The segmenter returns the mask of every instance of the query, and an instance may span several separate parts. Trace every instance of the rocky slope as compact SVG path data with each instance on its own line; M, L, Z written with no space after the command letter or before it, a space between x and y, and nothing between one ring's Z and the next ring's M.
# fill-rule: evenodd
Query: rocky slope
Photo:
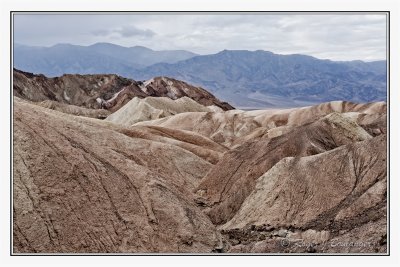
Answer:
M106 109L113 112L121 108L134 97L143 98L150 96L167 97L175 100L182 97L188 97L205 106L217 106L225 110L234 109L228 103L222 102L205 90L199 87L192 86L186 83L164 77L156 78L144 83L125 78L115 75L64 75L60 77L48 78L42 75L36 75L24 72L14 69L13 76L13 95L34 102L39 102L47 100L55 101L65 104L92 109Z
M61 103L56 101L48 100L43 100L45 101L37 102L33 102L33 103L46 108L56 110L65 113L74 115L94 118L103 119L107 118L111 113L111 112L105 109L94 109L86 108L78 106L65 104L66 103Z
M197 133L208 137L214 141L228 147L232 145L235 140L240 137L250 133L261 126L254 118L254 116L248 116L245 112L238 110L232 110L234 111L222 112L203 112L181 113L174 116L148 121L139 122L134 125L154 126L158 126L175 129L181 129Z
M13 214L14 226L14 252L210 252L220 245L220 236L211 222L191 200L191 190L197 185L203 174L211 166L209 162L178 146L154 141L130 134L128 129L116 130L114 126L94 120L82 119L33 105L17 99L14 103L14 210Z
M386 103L382 102L378 102L366 104L357 104L345 101L333 101L314 106L299 108L275 110L257 110L251 111L233 110L222 113L208 112L184 113L175 116L136 123L136 125L151 125L177 129L182 129L198 133L208 137L217 142L230 147L235 147L241 144L247 140L253 140L265 135L272 137L279 135L291 129L291 127L303 125L314 121L333 112L344 113L352 113L347 116L353 120L360 122L361 124L371 128L380 128L371 124L371 119L380 116L383 120L386 116ZM381 131L377 129L374 131Z
M260 225L264 223L277 227L291 225L298 227L325 227L332 223L329 219L334 219L334 223L345 224L346 219L350 219L363 212L383 201L386 188L386 136L382 135L371 139L341 147L337 149L315 155L298 158L294 157L285 157L257 179L255 188L241 206L240 210L224 225L223 229L241 228L249 224ZM376 216L380 212L369 211ZM338 170L336 166L342 166ZM317 175L321 172L325 175Z
M166 96L172 99L180 98L186 96L205 106L215 106L219 107L224 110L230 110L234 108L228 103L219 101L216 97L206 90L200 87L195 87L188 84L182 81L170 78L164 77L157 77L144 82L145 88L143 89L148 95L153 96Z
M287 133L274 138L264 138L254 141L249 141L227 153L221 161L205 176L197 190L199 197L196 202L211 208L207 212L211 219L216 224L220 224L225 222L233 217L249 194L254 190L256 181L259 176L270 169L282 159L289 157L301 157L318 154L338 147L344 145L371 138L369 134L359 126L346 119L337 113L333 113L313 123L298 127Z
M386 217L386 194L387 190L386 155L386 136L382 135L375 138L341 147L337 149L316 155L298 158L294 157L287 157L281 160L272 168L257 179L257 183L255 188L232 219L221 227L227 232L234 229L236 233L250 224L263 232L268 229L280 229L276 236L284 239L266 237L264 233L264 240L258 240L232 249L256 250L260 252L271 251L271 244L281 241L287 250L292 252L301 251L301 242L306 242L307 246L303 245L303 251L312 250L312 252L335 252L339 251L356 252L376 252L385 250L384 242L386 231L385 221ZM348 245L338 249L347 241ZM354 235L357 231L365 233Z
M192 112L211 112L212 110L207 107L197 103L197 102L185 96L174 100L167 97L149 97L142 99L136 97L131 100L120 109L109 116L108 116L106 120L123 125L130 126L141 121L147 121L167 117L181 113Z

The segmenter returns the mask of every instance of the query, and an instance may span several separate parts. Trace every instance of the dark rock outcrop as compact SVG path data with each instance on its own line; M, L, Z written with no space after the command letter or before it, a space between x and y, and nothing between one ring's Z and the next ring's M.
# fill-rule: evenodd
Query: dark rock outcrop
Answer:
M225 110L233 109L233 107L226 103L219 100L214 96L202 88L189 85L190 84L167 78L158 78L145 82L136 81L118 76L113 74L79 75L68 74L58 77L52 78L48 78L43 75L37 75L14 69L13 78L13 95L34 102L38 102L49 100L76 106L93 109L106 109L112 112L116 111L128 102L135 97L144 98L148 96L153 96L168 97L172 99L180 98L185 96L191 98L202 105L209 106L215 105Z

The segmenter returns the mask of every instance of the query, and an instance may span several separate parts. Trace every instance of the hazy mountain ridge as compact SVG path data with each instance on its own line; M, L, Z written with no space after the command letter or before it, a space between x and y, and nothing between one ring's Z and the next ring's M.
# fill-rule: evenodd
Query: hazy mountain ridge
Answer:
M192 52L181 50L155 51L148 48L138 46L130 47L125 47L109 43L97 43L89 46L85 46L68 44L58 44L50 47L28 46L17 44L14 47L14 67L23 70L52 77L55 76L60 76L64 74L116 74L128 77L131 77L134 70L142 68L160 62L167 62L172 63L198 55Z
M336 100L344 100L356 102L386 101L386 61L363 62L359 60L351 61L341 61L321 60L314 57L299 54L287 55L281 55L261 50L254 51L240 50L225 50L215 54L205 55L197 55L191 52L178 50L172 51L156 51L143 47L137 46L128 48L108 43L99 43L89 46L79 46L67 44L61 44L50 47L31 47L19 45L14 46L14 66L25 71L44 74L48 76L59 76L65 73L94 74L112 73L137 80L145 80L158 76L166 76L207 88L221 98L237 107L289 107L302 106Z

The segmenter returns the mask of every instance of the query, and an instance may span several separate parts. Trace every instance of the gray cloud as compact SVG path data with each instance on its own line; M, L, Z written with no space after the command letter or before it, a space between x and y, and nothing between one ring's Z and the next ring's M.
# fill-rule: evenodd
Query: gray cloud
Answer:
M53 45L57 43L67 43L87 45L97 42L109 42L125 46L132 46L139 45L158 50L171 49L183 49L202 54L215 53L225 49L267 50L275 53L286 54L298 53L311 55L320 58L336 60L377 60L386 58L386 17L384 13L378 14L294 14L190 14L119 14L103 14L96 15L14 15L14 34L16 42L31 45Z
M144 30L136 28L137 27L131 26L125 26L127 27L122 27L122 28L117 30L118 33L123 37L131 37L136 36L151 37L155 35L155 33L154 32L148 29L144 29Z
M93 35L98 36L107 36L112 34L112 31L107 29L98 29L100 30L95 30L91 32Z
M91 33L95 35L96 36L101 36L118 35L121 37L151 37L155 35L155 34L156 33L151 30L147 29L138 29L137 27L133 26L124 26L119 28L111 29L102 29L96 30Z

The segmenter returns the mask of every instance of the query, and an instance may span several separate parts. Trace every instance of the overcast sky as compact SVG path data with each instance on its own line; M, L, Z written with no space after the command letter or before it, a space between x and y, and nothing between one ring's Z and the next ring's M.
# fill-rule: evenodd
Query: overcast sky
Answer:
M225 49L265 50L281 54L292 54L296 53L310 55L323 59L340 60L352 60L359 59L367 61L386 59L386 14L342 15L279 14L225 15L217 14L213 15L175 14L140 15L134 14L100 14L62 15L14 14L14 39L16 43L30 45L49 46L59 43L67 43L83 45L88 45L98 42L108 42L130 47L138 45L157 50L183 49L202 54L216 53Z

